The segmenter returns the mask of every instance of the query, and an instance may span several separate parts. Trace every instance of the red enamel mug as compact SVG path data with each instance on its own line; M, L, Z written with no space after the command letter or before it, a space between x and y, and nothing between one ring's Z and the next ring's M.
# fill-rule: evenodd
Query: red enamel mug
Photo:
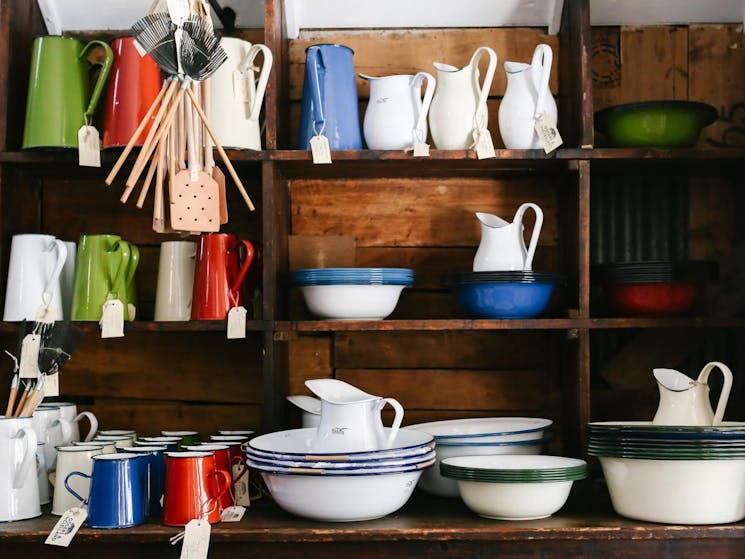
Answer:
M220 470L225 470L230 472L232 481L231 486L246 473L247 467L242 455L235 457L231 447L226 444L214 444L203 443L194 446L184 447L189 450L214 453L217 467ZM227 492L221 497L220 504L223 509L235 504L232 492ZM238 474L234 477L233 466L240 464L241 468Z
M205 451L190 451L186 452L165 452L166 468L163 507L163 524L170 526L185 526L191 519L205 519L211 524L219 522L222 509L221 504L223 496L228 492L232 482L229 472L218 468L214 453Z
M133 36L115 38L111 44L114 55L114 62L109 78L105 112L102 148L126 146L157 96L162 86L162 80L159 66L149 55L141 56L135 47ZM150 128L150 122L136 141L135 145L142 145Z
M200 235L196 260L193 290L191 318L195 320L222 320L226 318L230 308L242 305L241 285L253 260L254 254L253 244L246 240L239 240L235 235L227 233L208 233ZM242 248L245 255L239 257Z

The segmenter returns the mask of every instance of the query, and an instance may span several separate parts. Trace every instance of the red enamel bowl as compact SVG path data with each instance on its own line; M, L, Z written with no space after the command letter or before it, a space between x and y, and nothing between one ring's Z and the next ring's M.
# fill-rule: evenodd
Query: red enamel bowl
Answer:
M612 306L622 313L660 316L684 314L691 311L700 300L704 292L705 284L699 283L690 283L675 282L671 283L652 283L606 284L605 289Z

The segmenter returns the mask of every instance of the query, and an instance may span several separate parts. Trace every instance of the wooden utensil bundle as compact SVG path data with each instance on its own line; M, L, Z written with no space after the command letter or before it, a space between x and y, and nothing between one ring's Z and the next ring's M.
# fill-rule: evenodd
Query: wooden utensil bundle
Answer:
M27 379L24 383L24 388L19 391L21 383L18 374L14 375L12 382L8 403L5 412L5 417L31 417L38 406L41 402L44 396L44 386L46 379L46 375L42 373L37 379ZM15 400L18 399L17 406Z

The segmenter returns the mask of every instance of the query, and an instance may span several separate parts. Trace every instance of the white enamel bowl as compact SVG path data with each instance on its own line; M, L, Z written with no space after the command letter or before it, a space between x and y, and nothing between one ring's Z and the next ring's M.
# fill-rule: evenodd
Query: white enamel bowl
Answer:
M311 313L319 318L343 320L372 320L383 319L390 315L396 307L401 293L406 285L360 285L343 284L339 285L309 285L300 287L307 306Z
M542 438L553 423L550 419L522 417L488 417L484 418L471 418L439 421L409 425L405 428L420 431L433 435L438 442L498 442L519 441Z
M344 462L312 461L296 461L272 459L258 456L247 449L246 454L247 459L265 469L270 469L271 467L288 468L301 468L317 470L336 470L343 471L360 469L383 468L390 468L414 466L433 461L437 455L434 450L425 454L393 460L383 460Z
M457 484L461 497L468 508L479 515L488 518L506 520L528 520L548 517L562 508L568 497L573 484L573 480L545 482L496 483L492 482L470 481L457 480Z

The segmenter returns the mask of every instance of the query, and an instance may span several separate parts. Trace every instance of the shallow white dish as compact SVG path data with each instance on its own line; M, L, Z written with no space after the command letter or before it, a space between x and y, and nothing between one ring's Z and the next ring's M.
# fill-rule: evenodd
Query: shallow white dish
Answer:
M261 473L273 498L282 509L292 514L314 520L340 522L368 520L383 517L399 509L408 501L422 472L422 470L409 472L380 475L354 476L319 476Z
M487 471L500 470L552 470L577 467L587 465L584 460L574 458L548 455L485 455L483 456L460 456L447 459L447 464L456 467Z
M505 520L528 520L549 517L560 509L565 503L569 495L573 481L499 483L475 481L464 481L458 480L457 484L460 495L466 505L474 512L482 517Z
M301 286L300 288L308 308L312 314L319 318L343 320L373 320L384 319L392 313L398 301L400 295L405 285L343 285L321 285Z
M363 476L380 475L412 471L419 471L428 468L434 464L435 457L433 456L426 461L414 464L385 467L376 466L353 469L318 469L310 467L283 467L273 464L257 461L249 458L246 462L248 466L262 472L267 472L279 474L285 474L319 476L330 476L334 477L345 476Z
M735 460L660 460L615 458L599 456L614 509L619 515L634 519L671 524L714 524L736 522L745 518L745 459Z
M522 436L532 433L534 438L542 438L542 433L554 424L550 419L521 417L488 417L484 418L471 418L439 421L410 425L405 428L429 433L433 435L438 442L444 442L448 440L467 439L459 442L468 442L471 438L475 439L485 437L493 438L493 442L504 442L512 440L525 440L530 437Z
M273 466L283 468L329 469L344 471L355 469L363 469L401 467L410 466L432 461L437 455L434 450L425 454L402 458L401 459L366 461L339 462L319 461L297 461L274 459L259 456L248 450L246 454L247 459L266 467Z

